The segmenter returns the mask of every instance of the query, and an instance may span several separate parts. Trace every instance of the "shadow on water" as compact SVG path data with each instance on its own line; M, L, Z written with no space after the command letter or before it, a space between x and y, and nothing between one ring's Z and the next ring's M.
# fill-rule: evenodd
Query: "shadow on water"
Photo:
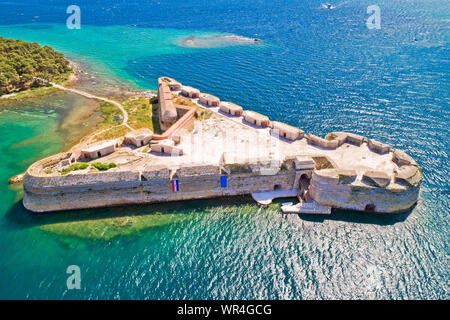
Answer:
M246 205L257 206L250 196L235 196L233 197L228 197L205 199L148 204L137 204L102 208L62 211L47 213L35 213L31 212L24 207L22 201L18 201L5 213L5 219L11 226L19 229L58 223L86 221L93 221L103 219L111 219L129 216L144 216L177 214L177 215L197 213L207 213L219 207L225 211L235 211L241 206ZM391 225L405 221L414 209L414 207L403 213L393 214L383 214L375 213L333 209L332 215L317 215L299 214L298 216L303 220L313 222L323 222L326 220L330 220L364 224ZM281 204L281 199L276 199L273 204Z
M325 220L329 220L346 222L364 224L374 224L382 226L394 225L394 224L405 221L412 212L415 206L406 211L402 213L390 214L383 214L371 212L367 212L344 210L333 209L331 215L317 215L299 214L298 216L302 219L306 221L315 222L324 222Z
M129 216L149 216L153 215L186 214L211 212L215 208L220 207L226 211L230 211L234 210L241 205L251 205L255 203L247 196L229 197L183 201L177 201L164 203L144 204L134 204L123 206L119 206L100 208L76 210L62 211L46 213L34 213L26 209L23 205L22 201L18 201L12 206L8 210L5 215L6 222L15 228L20 229L42 226L50 224L71 222L92 221L103 219L111 219Z

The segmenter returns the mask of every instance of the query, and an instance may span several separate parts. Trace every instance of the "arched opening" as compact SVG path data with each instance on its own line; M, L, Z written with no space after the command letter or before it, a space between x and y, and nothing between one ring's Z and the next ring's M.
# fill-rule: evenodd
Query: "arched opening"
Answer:
M300 184L301 182L305 182L308 183L309 181L309 176L305 173L301 175L299 180Z
M164 152L164 148L162 146L161 151L163 154Z
M100 151L98 151L97 154L98 157L101 157L102 156Z
M144 146L144 141L141 141L141 146Z
M303 200L307 202L310 201L310 197L308 196L309 184L309 176L305 173L301 175L299 181L299 188L302 194L302 196Z
M274 189L273 187L274 191L279 190L281 189L281 185L278 184L274 185Z
M371 203L367 204L366 205L364 211L371 212L375 212L376 206L375 204Z

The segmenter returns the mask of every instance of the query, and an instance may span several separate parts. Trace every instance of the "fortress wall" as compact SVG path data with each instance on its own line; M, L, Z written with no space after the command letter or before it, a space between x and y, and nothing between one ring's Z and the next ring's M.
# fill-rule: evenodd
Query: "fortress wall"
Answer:
M336 185L339 184L339 179L338 170L336 169L324 169L319 171L315 170L314 170L312 174L312 179L322 184Z
M141 173L141 176L144 176L146 180L149 180L155 178L169 178L170 176L170 170L166 167L152 167L146 170Z
M64 160L71 159L72 155L71 153L65 152L63 153L56 154L46 158L40 160L31 165L27 170L30 174L35 175L39 175L41 171L47 168L58 164L62 161Z
M415 160L409 155L405 152L401 150L397 149L394 149L393 152L393 161L400 165L400 166L407 165L412 165L417 166L417 164Z
M47 182L47 187L42 187L30 184L30 180L24 183L24 198L23 202L26 208L32 211L41 212L89 208L131 204L161 202L216 197L230 195L248 194L255 191L273 190L274 186L278 185L281 189L292 189L295 177L295 170L281 172L275 175L236 174L228 176L228 185L225 189L220 186L220 174L211 174L179 177L179 192L172 192L170 177L163 175L144 181L139 180L139 173L132 173L126 178L136 178L128 180L86 184L66 184L62 186L51 185ZM88 179L92 182L96 180Z
M409 165L404 165L400 167L396 171L394 180L395 179L396 183L404 184L412 186L416 186L421 184L422 178L423 178L420 170L417 166Z
M329 148L334 149L340 146L339 141L337 140L327 140L311 134L307 134L306 138L311 145L314 145L325 148Z
M418 197L419 187L399 188L400 189L365 186L358 186L338 184L331 184L312 178L310 186L309 193L314 200L320 204L338 208L363 211L367 205L375 205L374 211L382 213L394 213L409 210L417 201Z
M368 139L368 145L371 150L379 154L382 154L387 153L391 151L391 147L388 145L380 142L373 139Z
M105 184L133 185L139 181L139 172L121 171L112 171L110 172L104 172L85 174L79 174L55 176L33 176L28 173L23 177L24 189L33 192L50 192L54 190L68 190L72 188L77 191L81 188Z
M194 176L212 174L219 174L220 172L220 167L217 165L193 165L189 166L184 166L180 168L176 171L179 176Z
M319 137L311 134L307 134L306 138L311 145L315 145L320 147L332 149L336 149L344 143L350 143L359 146L363 143L369 141L365 137L351 133L343 132L332 132L327 135L328 139ZM381 143L377 141L373 140L372 144L375 150L386 150L387 147L390 151L390 147Z

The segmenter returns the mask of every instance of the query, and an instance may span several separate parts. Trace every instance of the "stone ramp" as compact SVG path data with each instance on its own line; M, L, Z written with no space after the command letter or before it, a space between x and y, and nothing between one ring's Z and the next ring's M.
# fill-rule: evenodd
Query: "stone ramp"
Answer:
M272 203L273 199L280 198L290 198L297 197L299 191L296 189L292 189L288 190L276 190L272 191L256 192L251 193L252 198L259 204L265 206L269 205Z
M316 202L312 200L308 202L301 202L297 204L293 205L285 205L281 207L281 210L285 213L305 214L309 214L330 215L331 213L331 207L327 206L320 205Z

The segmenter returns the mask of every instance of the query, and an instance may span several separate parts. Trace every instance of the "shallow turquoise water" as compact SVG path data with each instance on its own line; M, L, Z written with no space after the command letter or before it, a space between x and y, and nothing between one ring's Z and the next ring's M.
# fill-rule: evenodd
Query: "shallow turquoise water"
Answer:
M445 1L378 1L382 11L382 30L369 32L365 27L367 1L341 1L334 10L324 10L320 1L261 2L231 1L200 1L188 7L180 1L160 1L158 5L147 5L140 1L121 3L107 1L97 4L81 1L84 23L81 32L68 31L62 24L65 18L65 1L53 1L52 5L38 7L33 0L25 7L0 2L0 36L10 36L53 46L74 59L92 65L94 76L114 78L142 88L154 88L158 76L168 75L223 98L320 135L335 130L346 130L375 138L407 151L420 163L425 177L419 204L408 214L390 217L339 211L324 220L282 216L273 208L261 210L245 199L187 202L157 206L142 206L34 216L25 211L20 202L21 193L7 186L7 178L22 171L35 160L64 148L68 132L60 129L61 121L73 104L51 98L41 103L44 108L25 105L0 113L1 148L4 156L0 166L1 253L0 298L145 298L162 299L185 298L283 298L287 299L342 298L449 299L449 188L448 181L449 131L449 35ZM108 240L91 240L43 231L42 226L101 217L156 213L174 216L172 222ZM187 35L212 35L229 33L262 38L263 45L196 49L180 47L176 40ZM82 291L67 291L65 269L72 264L80 265L82 275Z

